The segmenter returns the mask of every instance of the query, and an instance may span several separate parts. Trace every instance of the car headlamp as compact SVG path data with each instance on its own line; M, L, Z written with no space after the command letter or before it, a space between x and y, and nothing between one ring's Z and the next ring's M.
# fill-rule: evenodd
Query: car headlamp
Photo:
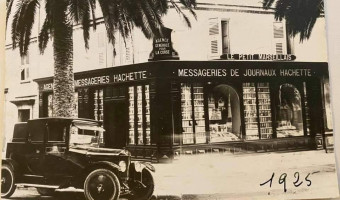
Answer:
M119 164L120 170L121 172L125 172L127 168L126 162L124 161L120 161Z
M135 162L134 165L135 163L135 168L136 172L141 172L143 169L143 165L139 162Z

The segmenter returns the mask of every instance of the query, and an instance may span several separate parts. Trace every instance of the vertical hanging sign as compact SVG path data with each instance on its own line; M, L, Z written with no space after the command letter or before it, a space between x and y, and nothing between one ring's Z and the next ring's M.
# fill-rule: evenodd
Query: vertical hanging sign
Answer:
M177 51L174 50L172 46L172 42L171 37L172 29L171 29L164 27L162 31L162 34L163 35L154 37L153 42L153 49L149 57L149 61L164 60L179 60L179 57Z

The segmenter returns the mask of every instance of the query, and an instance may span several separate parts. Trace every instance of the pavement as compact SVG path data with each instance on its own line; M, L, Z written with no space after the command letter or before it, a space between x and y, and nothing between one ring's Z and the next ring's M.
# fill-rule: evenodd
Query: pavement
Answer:
M329 199L339 197L339 190L337 180L334 153L325 153L325 151L302 151L304 152L268 153L257 153L237 155L228 153L220 154L210 154L183 156L171 163L163 164L154 164L156 171L154 175L155 183L154 199L165 200L222 200L273 199ZM17 200L50 199L48 200L85 200L82 193L69 191L57 192L54 197L41 197L34 188L19 188L10 199Z

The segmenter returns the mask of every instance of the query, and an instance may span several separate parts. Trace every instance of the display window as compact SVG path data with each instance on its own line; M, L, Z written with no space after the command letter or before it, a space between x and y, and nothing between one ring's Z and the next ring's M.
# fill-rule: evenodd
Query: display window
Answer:
M231 141L235 141L240 140L241 136L241 128L240 105L239 98L237 93L231 86L223 84L219 84L221 85L214 86L210 92L208 98L209 127L210 135L210 143L218 142Z
M103 112L104 114L103 109L103 89L97 89L99 90L94 90L94 95L93 93L94 101L94 119L98 121L103 121Z
M272 138L273 133L272 124L271 101L270 94L270 90L269 83L243 83L243 95L244 111L245 125L246 137L245 135L246 140L267 139Z
M279 102L277 114L277 127L276 129L278 138L286 137L299 136L304 136L303 127L302 109L301 102L301 96L299 91L294 85L286 83L279 86Z
M129 144L146 145L150 145L151 143L150 119L150 114L149 85L138 86L133 86L129 87L128 93L129 97L129 138Z
M206 143L205 118L204 111L204 100L203 85L198 83L191 84L185 83L181 83L181 106L182 120L182 124L183 144L205 143Z
M305 120L306 126L306 135L310 135L310 123L311 121L309 112L310 112L309 104L307 100L308 98L307 91L306 82L303 82L304 98L305 114L306 122Z
M325 108L325 112L326 118L325 116L326 124L326 129L329 130L333 130L332 113L330 101L330 88L329 79L326 79L324 83L324 96Z
M48 94L47 99L47 108L48 112L46 113L48 113L47 117L52 117L53 115L53 94Z

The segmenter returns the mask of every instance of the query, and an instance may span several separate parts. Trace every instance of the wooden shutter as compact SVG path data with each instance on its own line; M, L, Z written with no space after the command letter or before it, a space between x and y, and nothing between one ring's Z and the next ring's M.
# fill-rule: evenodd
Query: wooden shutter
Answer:
M221 44L221 23L219 18L210 18L208 24L209 22L209 51L208 56L209 54L209 59L219 59L221 54L222 49Z
M273 32L274 50L275 54L286 54L287 52L287 45L286 41L285 28L283 22L274 22L273 25Z
M133 64L133 46L132 42L133 42L131 38L127 38L126 40L125 55L125 64Z
M105 37L104 32L98 32L97 36L98 38L98 62L99 66L104 66L106 63L106 56L105 41Z

